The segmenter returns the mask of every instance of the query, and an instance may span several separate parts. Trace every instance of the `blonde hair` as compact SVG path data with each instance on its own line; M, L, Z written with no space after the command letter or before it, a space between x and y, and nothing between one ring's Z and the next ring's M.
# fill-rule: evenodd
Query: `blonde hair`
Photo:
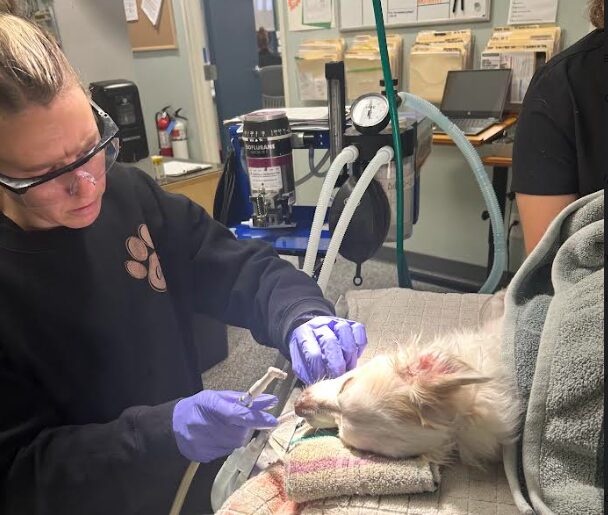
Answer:
M605 22L604 17L604 0L590 0L588 4L589 14L589 18L591 22L596 28L600 29L604 29Z
M17 15L17 8L11 0L0 0L0 115L15 114L23 110L31 103L46 105L71 85L79 85L78 77L55 40L36 24Z

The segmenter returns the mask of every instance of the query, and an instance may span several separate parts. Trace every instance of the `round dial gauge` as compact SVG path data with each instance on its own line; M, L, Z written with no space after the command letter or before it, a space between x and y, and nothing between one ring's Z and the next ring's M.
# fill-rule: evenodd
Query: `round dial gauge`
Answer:
M362 133L377 133L384 129L388 123L389 119L389 107L388 100L382 95L378 93L370 93L357 98L352 104L350 113L353 124L358 131Z

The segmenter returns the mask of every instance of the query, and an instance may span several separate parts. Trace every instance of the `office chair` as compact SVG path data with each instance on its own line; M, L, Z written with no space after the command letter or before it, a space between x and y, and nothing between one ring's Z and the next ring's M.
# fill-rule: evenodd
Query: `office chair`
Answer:
M285 106L285 102L283 82L282 65L271 65L260 68L260 74L262 97L262 108L276 108Z

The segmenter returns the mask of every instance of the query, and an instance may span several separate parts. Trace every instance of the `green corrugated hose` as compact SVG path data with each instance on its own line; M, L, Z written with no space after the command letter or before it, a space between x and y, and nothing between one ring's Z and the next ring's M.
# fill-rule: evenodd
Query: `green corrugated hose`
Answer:
M404 207L403 189L404 189L402 154L397 106L388 54L383 16L381 4L381 0L373 0L373 6L379 47L385 86L389 107L395 156L396 178L396 256L399 287L412 287L404 252L404 233L403 229Z

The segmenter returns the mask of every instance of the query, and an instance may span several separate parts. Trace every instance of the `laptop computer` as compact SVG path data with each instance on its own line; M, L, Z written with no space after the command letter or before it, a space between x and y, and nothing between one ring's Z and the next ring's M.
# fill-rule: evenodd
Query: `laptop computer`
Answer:
M493 69L491 70L461 70L448 72L440 109L452 122L462 130L465 135L473 136L478 134L497 123L502 119L508 96L511 80L511 69ZM438 133L443 132L438 126L433 132Z

